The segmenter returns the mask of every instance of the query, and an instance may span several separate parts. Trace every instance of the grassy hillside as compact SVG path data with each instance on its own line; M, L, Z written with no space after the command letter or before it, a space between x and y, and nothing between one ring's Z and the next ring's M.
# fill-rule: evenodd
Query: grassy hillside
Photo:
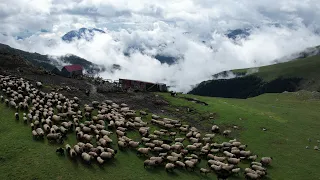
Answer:
M168 94L161 94L171 105L166 109L176 116L175 107L180 109L180 117L184 116L191 121L192 114L188 115L183 109L190 107L200 114L216 113L215 119L206 119L201 122L197 119L193 119L194 125L210 128L213 122L223 128L235 125L239 126L241 130L233 131L231 138L236 138L248 145L248 149L261 156L272 156L274 160L272 166L268 168L268 179L312 180L318 178L320 174L316 165L320 160L319 152L312 149L314 145L320 145L316 140L320 140L320 134L318 128L320 124L320 102L314 94L308 93L266 94L258 97L245 100L201 97L186 95L190 97L197 98L208 103L208 106L199 105L185 100L185 99L172 97ZM14 111L0 103L0 142L1 146L0 153L0 179L124 179L175 179L179 180L210 179L216 179L213 173L207 176L199 174L198 169L195 173L184 170L176 170L172 173L166 173L163 167L146 169L143 168L143 158L136 157L135 151L130 150L120 151L114 160L108 162L103 166L98 166L95 162L90 166L83 164L80 160L72 161L66 156L60 156L54 152L59 145L50 144L46 141L40 141L32 140L31 131L29 126L20 121L16 121L13 116ZM69 133L67 143L74 144L76 140L74 135ZM138 140L138 133L129 132L128 137ZM243 175L229 179L243 179ZM150 115L143 120L150 121ZM204 160L199 167L205 167ZM249 165L241 164L242 169ZM267 131L262 131L262 127L267 128ZM151 126L152 131L158 127ZM304 149L307 145L311 149ZM116 143L112 146L117 149ZM311 137L311 143L307 139ZM113 140L117 138L112 135Z
M17 56L29 62L38 67L41 67L49 71L53 69L58 65L62 63L69 64L79 64L83 66L85 70L89 73L95 74L101 72L105 71L105 67L100 66L93 63L77 56L73 55L69 55L58 57L57 57L61 62L60 61L57 65L57 61L53 61L48 55L44 55L37 53L32 53L12 48L10 46L3 44L0 43L0 56L9 55L13 56Z
M206 176L202 175L198 172L191 172L184 170L177 170L172 173L166 173L164 167L144 169L143 162L146 158L137 156L135 150L129 150L121 151L117 153L114 160L107 162L103 166L99 166L95 162L90 166L85 164L78 158L74 161L65 156L60 156L55 153L56 148L61 146L54 144L50 144L46 141L37 141L32 139L31 130L29 125L25 125L22 121L16 121L14 118L14 111L7 108L4 104L0 103L0 142L1 146L0 151L0 179L24 179L28 180L35 179L39 180L46 179L68 179L103 179L126 180L134 180L139 179L146 180L153 179L157 180L164 179L183 180L206 179L214 179L214 174ZM69 134L68 139L65 143L76 144L76 139L75 134ZM127 136L137 141L140 137L137 132L129 132ZM116 143L113 144L114 149L118 149ZM116 138L114 134L112 137L115 142ZM150 116L144 119L150 121ZM201 166L205 167L204 160ZM156 127L151 128L156 130Z
M306 58L300 59L299 59L292 61L276 64L267 66L263 66L258 68L258 72L251 74L260 77L264 80L267 81L271 81L279 77L283 77L287 78L294 77L298 77L311 80L317 80L320 74L319 70L320 64L320 56L314 56ZM247 72L251 69L237 69L239 70L234 70L234 72Z
M312 150L315 145L319 146L320 135L319 131L320 123L320 103L318 94L306 92L295 92L297 93L265 94L254 98L244 99L235 99L215 98L187 95L180 96L194 97L209 104L208 106L199 105L179 98L172 97L166 94L162 94L169 102L177 107L192 107L202 114L209 113L217 113L214 122L220 126L225 126L236 125L240 127L241 131L232 135L248 145L248 148L254 152L262 156L272 156L274 159L272 167L268 169L269 179L303 179L307 180L318 179L320 174L318 167L314 164L319 164L320 158L320 151ZM197 122L201 125L211 126L212 122L204 121L202 122ZM305 149L307 145L311 149ZM267 131L261 129L266 127ZM311 142L307 141L310 137Z
M320 56L306 57L308 58L298 59L293 61L255 68L254 69L259 71L250 74L231 79L224 79L204 81L192 90L191 89L190 94L221 97L240 98L246 98L255 96L266 93L280 93L286 91L296 91L301 90L320 91L320 78L319 80L320 72L318 70L320 66ZM236 75L249 73L253 69L239 69L237 70L232 70Z

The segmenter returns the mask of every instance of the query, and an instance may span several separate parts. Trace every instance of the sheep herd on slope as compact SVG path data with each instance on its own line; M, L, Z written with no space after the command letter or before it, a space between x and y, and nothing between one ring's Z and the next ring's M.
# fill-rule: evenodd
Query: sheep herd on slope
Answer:
M86 103L82 109L79 103L81 101L76 97L70 99L59 93L55 92L46 93L40 90L43 87L41 82L32 83L21 78L0 75L0 85L3 95L0 96L0 102L4 103L9 107L16 109L15 119L20 120L19 111L24 113L22 119L26 124L30 124L32 135L34 139L41 139L46 138L49 142L63 144L68 134L74 132L78 141L75 145L66 144L63 148L59 148L55 151L62 154L66 153L70 158L80 158L85 162L90 164L95 161L99 164L103 164L110 159L115 158L118 151L112 148L112 145L117 145L120 150L131 149L136 151L137 155L148 158L143 163L145 168L157 167L162 166L167 172L172 171L176 168L182 168L193 171L198 168L200 172L205 174L215 172L219 179L225 179L229 177L244 172L246 179L260 179L267 175L267 167L272 161L272 157L263 157L257 162L258 156L247 149L247 145L243 144L235 139L222 143L218 143L214 141L216 134L220 134L226 136L230 136L231 130L226 130L222 131L217 125L212 125L212 132L204 134L194 127L183 123L180 121L167 118L162 118L158 115L152 114L152 118L150 122L143 121L141 117L148 116L147 112L143 111L137 112L131 109L125 104L116 104L110 100L106 100L102 102L94 101L89 105ZM138 131L141 137L141 141L135 141L127 136L128 131ZM243 169L237 165L242 161L249 161L251 166ZM201 160L206 160L207 168L198 166ZM150 131L151 124L158 127L159 130ZM112 141L111 134L116 134L117 138L116 142Z

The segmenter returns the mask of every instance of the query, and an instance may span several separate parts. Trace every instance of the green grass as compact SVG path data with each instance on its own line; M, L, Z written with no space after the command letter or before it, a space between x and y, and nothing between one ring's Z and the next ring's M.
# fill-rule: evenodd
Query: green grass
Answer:
M320 145L316 140L320 140L320 101L313 99L312 93L299 92L297 93L265 94L254 98L244 99L232 99L216 98L186 95L181 96L195 97L200 100L207 102L209 106L198 105L180 98L171 97L170 94L161 94L171 104L177 107L182 106L187 106L195 108L199 112L203 114L211 112L216 112L220 116L215 121L216 124L223 126L232 124L240 126L241 132L233 135L248 145L248 149L260 156L270 156L274 158L272 165L268 170L268 175L269 179L281 180L284 179L303 179L308 180L319 179L320 174L318 165L320 161L320 151L312 150L315 145ZM262 126L268 129L266 131L261 131ZM200 124L211 124L209 120L205 123ZM308 138L313 139L309 144ZM311 149L304 149L307 145Z
M132 150L119 151L114 160L108 162L102 167L94 163L90 166L84 164L78 157L76 162L71 160L66 156L60 156L54 152L59 145L54 145L50 144L46 141L37 141L32 139L31 130L30 126L24 124L21 120L17 122L14 118L14 111L0 103L0 120L1 124L0 129L0 142L1 146L0 151L0 180L23 179L27 180L32 179L112 179L131 180L141 179L145 180L154 179L182 179L186 180L201 179L212 179L215 175L210 175L206 176L202 175L198 172L189 172L185 170L175 170L174 173L167 173L164 169L164 167L144 169L143 162L146 158L136 156L136 152ZM66 143L74 144L76 140L75 134L69 134ZM138 140L139 136L137 132L129 132L128 137ZM117 149L115 135L111 135L114 142L113 147ZM203 162L200 166L206 166Z
M310 57L287 62L266 66L258 67L259 71L252 74L264 79L266 81L270 81L275 79L279 77L299 77L312 80L317 80L319 76L319 72L318 70L320 66L320 56L314 56ZM236 73L246 72L250 70L251 69L237 69L235 70L231 70Z
M288 179L307 180L319 179L320 172L317 171L320 160L320 151L313 150L313 146L318 145L315 140L320 139L320 101L313 99L311 93L300 92L298 93L274 94L267 94L246 100L215 98L192 96L208 103L210 106L203 106L178 98L174 98L167 94L159 94L171 103L170 109L180 108L182 112L184 107L194 107L199 114L207 114L211 112L218 113L217 117L214 121L223 128L232 125L240 126L240 130L231 135L249 146L249 150L260 156L271 156L275 159L268 171L268 178L276 180ZM80 160L72 161L66 156L59 156L54 152L59 145L52 145L45 141L37 141L32 139L30 127L21 121L15 121L13 116L14 111L0 103L0 145L0 179L140 179L144 180L155 179L179 179L183 180L206 179L216 179L214 173L207 176L201 175L197 172L189 172L185 170L176 170L172 173L166 173L163 167L152 169L143 169L144 158L137 157L135 151L129 150L119 152L114 160L108 162L102 167L94 163L90 166L83 164ZM74 134L69 134L67 143L74 144L76 140ZM137 132L129 132L128 136L138 141L139 137ZM202 121L200 125L210 127L213 120ZM243 179L243 175L229 179ZM143 119L150 122L150 115ZM199 166L205 168L205 160ZM266 127L267 131L262 131L260 127ZM222 142L223 138L218 137L216 140ZM308 137L312 139L311 143L307 142ZM249 165L241 164L242 169ZM160 128L152 127L152 131ZM308 145L311 149L304 149ZM112 147L117 148L115 143ZM116 140L114 134L112 138Z

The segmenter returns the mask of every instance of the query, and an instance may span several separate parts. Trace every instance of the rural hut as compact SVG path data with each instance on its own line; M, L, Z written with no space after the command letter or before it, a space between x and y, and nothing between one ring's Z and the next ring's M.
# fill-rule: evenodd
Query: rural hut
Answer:
M121 85L122 89L128 91L126 90L132 89L130 90L141 91L151 91L155 92L159 91L162 92L166 92L167 90L166 84L160 83L156 83L141 81L137 80L125 79L119 79L119 84Z
M73 77L82 76L83 74L83 68L82 66L77 64L72 64L74 65L68 65L63 67L61 71L61 75L67 77Z

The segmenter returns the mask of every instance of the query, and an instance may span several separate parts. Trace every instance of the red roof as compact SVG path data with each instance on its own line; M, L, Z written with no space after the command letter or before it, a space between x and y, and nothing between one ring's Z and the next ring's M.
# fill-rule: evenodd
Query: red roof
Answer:
M82 72L83 68L81 65L74 64L76 65L68 65L63 67L69 72L77 71L81 70Z

